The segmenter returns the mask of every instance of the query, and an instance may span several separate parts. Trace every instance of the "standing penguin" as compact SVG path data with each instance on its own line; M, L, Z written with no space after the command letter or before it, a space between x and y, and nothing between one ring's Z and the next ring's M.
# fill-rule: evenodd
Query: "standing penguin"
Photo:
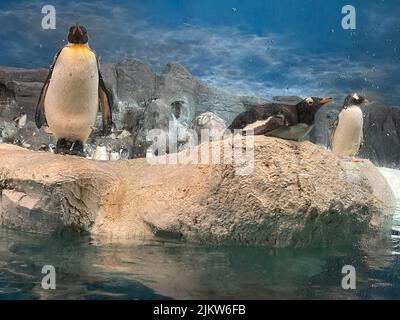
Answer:
M342 108L335 123L330 137L332 152L336 155L341 157L346 156L351 157L353 161L359 161L355 157L359 150L363 139L363 114L360 107L363 104L368 103L367 99L355 93L354 93L347 96L345 100Z
M99 62L94 52L89 48L87 31L85 27L77 24L69 28L68 44L58 51L51 66L50 70L41 92L37 106L35 120L38 128L47 123L51 132L56 136L58 142L54 153L68 154L84 156L83 144L90 134L95 123L99 107L102 113L103 123L103 130L105 134L109 133L112 125L112 100L110 92L106 88L99 69Z

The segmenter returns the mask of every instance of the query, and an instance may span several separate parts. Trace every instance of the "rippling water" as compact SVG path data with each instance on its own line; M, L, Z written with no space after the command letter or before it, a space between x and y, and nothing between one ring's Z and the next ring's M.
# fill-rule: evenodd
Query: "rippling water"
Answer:
M398 236L393 235L392 244L367 251L351 247L324 248L303 250L297 249L269 249L262 247L238 246L212 247L174 242L137 240L121 244L105 244L101 240L84 234L62 233L50 236L25 233L0 228L0 299L193 299L197 298L214 299L394 299L400 299L400 250ZM357 270L357 289L346 291L341 288L342 266L352 264ZM42 265L55 265L57 290L45 290L41 288ZM383 169L383 173L394 187L400 181L400 172ZM399 225L400 209L398 211L393 224Z

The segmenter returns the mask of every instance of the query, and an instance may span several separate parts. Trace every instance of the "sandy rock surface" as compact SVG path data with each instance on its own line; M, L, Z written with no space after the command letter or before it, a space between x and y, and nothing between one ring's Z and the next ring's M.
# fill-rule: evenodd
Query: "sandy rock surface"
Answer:
M343 162L324 149L308 142L292 142L274 138L256 136L254 150L254 167L250 175L237 175L237 166L233 164L151 164L145 159L110 161L98 161L31 151L7 144L0 145L0 222L11 227L37 232L49 232L65 227L80 228L116 241L130 238L156 236L211 243L236 243L263 244L275 247L315 245L357 241L388 233L395 203L393 195L384 178L370 162L357 163ZM208 150L209 146L201 145L191 151ZM170 162L172 154L163 158ZM223 147L224 142L217 142L218 146Z

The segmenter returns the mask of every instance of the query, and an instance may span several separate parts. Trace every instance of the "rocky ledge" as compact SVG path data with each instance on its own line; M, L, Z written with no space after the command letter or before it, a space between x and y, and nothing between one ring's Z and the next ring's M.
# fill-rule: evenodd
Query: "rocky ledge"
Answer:
M308 142L293 142L272 138L256 136L254 150L254 170L250 175L238 176L234 164L193 165L151 165L144 159L113 161L97 161L75 157L57 155L47 152L37 152L6 144L0 145L0 223L11 227L34 232L51 232L64 228L76 228L107 237L113 241L135 237L164 237L211 243L233 243L262 244L274 247L320 245L355 242L373 238L383 234L388 234L394 206L394 197L386 181L370 161L359 163L343 162L324 149ZM191 151L203 151L210 146L200 145ZM222 148L223 142L215 142Z
M185 142L185 130L192 129L199 131L203 128L218 128L230 125L233 119L250 105L272 103L262 98L242 96L223 91L195 78L182 66L176 63L169 63L160 74L155 73L144 63L135 59L126 59L114 64L101 65L102 73L107 86L112 93L114 104L113 116L114 126L113 134L105 137L99 135L99 130L95 129L86 144L86 152L92 156L99 145L108 149L109 157L121 159L144 157L147 147L146 136L149 130L158 129L168 132L172 123L173 128L182 132L181 141ZM49 149L55 142L54 137L36 128L34 121L35 110L40 91L47 74L47 69L20 69L0 66L0 142L13 143L32 150ZM396 168L400 167L400 108L396 106L385 106L377 101L363 108L365 140L359 156L371 160L375 165ZM330 128L335 120L342 104L340 100L323 107L317 114L315 126L308 140L327 147ZM278 101L293 104L297 103L301 97L273 97L274 102ZM101 128L101 116L99 116L96 127Z

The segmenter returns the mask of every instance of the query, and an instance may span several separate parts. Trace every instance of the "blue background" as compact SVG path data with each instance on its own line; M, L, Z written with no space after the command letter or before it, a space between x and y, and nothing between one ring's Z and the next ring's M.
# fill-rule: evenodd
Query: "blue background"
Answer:
M193 74L209 83L238 94L260 96L269 98L275 95L307 95L333 96L341 101L351 91L363 92L371 100L378 100L388 105L398 105L400 53L399 39L400 29L400 4L394 0L355 1L279 0L255 0L249 1L229 0L185 0L119 1L0 1L0 38L0 65L29 68L48 67L57 49L64 45L68 27L76 22L86 26L91 39L90 44L100 57L103 63L114 63L126 57L135 57L148 63L154 71L161 72L168 61L180 62ZM41 25L42 15L41 7L48 4L54 5L57 11L57 30L42 30ZM341 26L342 15L341 10L346 3L356 7L357 19L357 30L343 30Z

